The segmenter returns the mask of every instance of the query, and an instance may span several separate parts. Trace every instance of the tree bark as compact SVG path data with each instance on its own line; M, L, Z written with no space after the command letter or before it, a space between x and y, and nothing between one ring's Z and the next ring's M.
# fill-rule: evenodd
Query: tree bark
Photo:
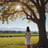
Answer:
M42 48L46 48L47 42L47 38L45 25L45 18L44 20L40 20L39 25L38 23L39 35L39 48L44 47Z

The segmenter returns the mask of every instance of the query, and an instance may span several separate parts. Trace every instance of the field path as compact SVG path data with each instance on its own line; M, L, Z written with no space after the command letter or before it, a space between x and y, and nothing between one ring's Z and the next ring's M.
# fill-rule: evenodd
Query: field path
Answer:
M24 46L25 47L27 45L23 44L8 44L11 45L15 45ZM32 44L31 47L32 48Z
M11 45L16 45L23 46L27 46L24 44L8 44Z
M24 44L15 44L21 46L27 46Z
M15 44L21 46L27 46L24 44ZM31 47L32 48L32 44Z

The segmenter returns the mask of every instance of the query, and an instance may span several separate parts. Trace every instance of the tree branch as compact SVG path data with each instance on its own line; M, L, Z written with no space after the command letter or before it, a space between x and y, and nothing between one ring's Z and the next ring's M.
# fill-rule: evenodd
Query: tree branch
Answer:
M9 15L7 16L9 17L11 15L13 15L18 12L24 12L22 11L16 11L13 13L6 13L8 14L3 13L3 15ZM6 16L4 16L4 17L5 17Z
M40 0L37 0L37 4L34 0L30 0L33 2L31 3L35 3L34 4L38 10L39 6L40 8L39 1Z
M20 0L7 0L9 1L6 0L2 1L4 0L0 1L0 2L4 2L2 3L0 3L0 5L10 2L20 2Z
M21 4L23 4L30 10L36 20L38 20L35 13L34 12L27 4L23 3Z
M44 5L46 5L48 1L48 0L46 0L44 3Z
M32 16L28 14L24 9L23 11L26 15L28 20L30 20L36 23L38 23L38 21L36 19L32 18ZM29 15L30 18L28 18Z
M38 5L39 7L39 0L36 0Z
M37 5L35 1L33 0L31 0L33 4L34 3L36 5Z
M2 0L2 2L20 2L20 0L3 0L5 1Z
M41 6L39 4L39 0L35 0L37 1L37 3L33 0L31 0L34 4L38 10L39 13L39 11ZM34 12L33 10L34 17L38 20Z

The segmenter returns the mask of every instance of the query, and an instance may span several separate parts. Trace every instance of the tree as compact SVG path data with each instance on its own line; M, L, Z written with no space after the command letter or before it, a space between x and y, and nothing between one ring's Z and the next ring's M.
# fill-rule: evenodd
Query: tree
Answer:
M45 22L46 22L46 16L45 13L47 13L48 12L48 8L47 7L48 7L48 0L5 0L0 3L0 6L5 6L5 7L1 8L1 11L0 11L3 14L1 15L0 20L2 20L3 21L3 24L6 20L8 24L8 19L10 17L10 20L14 21L14 18L15 20L18 18L18 16L20 16L20 18L23 17L23 19L22 20L24 20L25 18L24 16L26 16L26 18L29 20L28 22L32 21L37 24L39 30L39 42L38 42L38 46L40 48L43 47L43 48L48 48L47 44L48 44L47 40L46 29L45 30L46 26L45 26ZM21 9L19 11L16 9L15 5L20 4L21 5ZM14 7L13 9L12 7ZM7 6L4 5L7 5ZM10 3L10 2L12 2ZM17 2L15 3L15 2ZM7 7L8 6L8 8ZM16 9L16 10L15 9ZM16 11L17 10L17 11ZM19 13L19 14L18 13ZM15 17L16 16L16 17Z

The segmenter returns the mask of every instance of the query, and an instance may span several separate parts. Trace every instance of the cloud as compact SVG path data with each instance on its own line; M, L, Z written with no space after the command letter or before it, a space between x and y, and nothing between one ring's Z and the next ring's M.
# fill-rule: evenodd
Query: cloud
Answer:
M10 25L12 26L9 25L7 26L0 26L0 28L25 28L22 26L16 26Z
M13 25L15 26L11 25L7 25L3 26L0 26L0 28L21 28L26 29L27 26L17 26ZM38 28L36 27L30 27L30 30L33 31L38 31ZM48 31L48 27L46 27L46 31Z
M46 27L46 31L48 31L48 27Z

